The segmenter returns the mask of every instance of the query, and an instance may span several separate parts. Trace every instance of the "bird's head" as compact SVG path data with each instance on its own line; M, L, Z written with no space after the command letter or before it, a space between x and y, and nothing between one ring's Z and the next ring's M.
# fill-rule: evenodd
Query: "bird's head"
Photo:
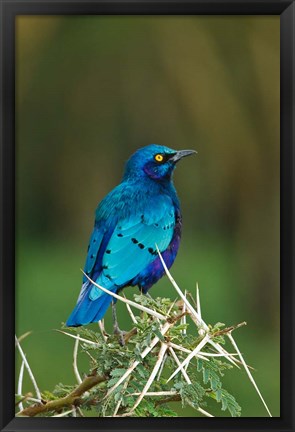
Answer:
M124 177L124 179L135 177L141 177L146 176L157 181L165 180L170 180L173 171L177 162L184 157L197 153L195 150L181 150L179 151L171 149L167 147L155 144L151 144L138 150L131 156L127 162Z

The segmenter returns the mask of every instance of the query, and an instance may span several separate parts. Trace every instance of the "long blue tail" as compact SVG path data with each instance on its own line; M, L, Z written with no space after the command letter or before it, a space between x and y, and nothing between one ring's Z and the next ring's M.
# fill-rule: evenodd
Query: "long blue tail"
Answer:
M77 303L66 323L67 327L74 327L88 324L94 322L96 322L103 318L111 302L113 297L101 291L99 296L95 299L91 299L89 295L91 291L91 283L88 281L83 284L81 292ZM117 288L116 286L108 289L115 292Z

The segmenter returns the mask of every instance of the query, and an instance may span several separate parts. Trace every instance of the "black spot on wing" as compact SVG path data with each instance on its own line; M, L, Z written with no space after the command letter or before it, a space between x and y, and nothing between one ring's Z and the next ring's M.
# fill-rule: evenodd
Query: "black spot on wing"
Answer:
M119 237L123 237L123 234L119 233L116 235Z
M105 251L107 252L105 253L110 254L111 252L111 250L109 249Z
M145 246L141 243L139 243L138 246L140 249L144 249Z
M148 250L151 255L157 255L157 251L150 247L149 246Z
M139 243L137 242L139 241L135 238L132 238L131 241L135 244Z

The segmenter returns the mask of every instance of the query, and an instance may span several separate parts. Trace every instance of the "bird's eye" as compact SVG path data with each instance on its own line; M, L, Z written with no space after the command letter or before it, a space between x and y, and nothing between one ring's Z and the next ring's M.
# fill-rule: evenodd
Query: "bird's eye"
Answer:
M159 154L156 154L154 157L155 161L160 162L162 162L164 159L163 155Z

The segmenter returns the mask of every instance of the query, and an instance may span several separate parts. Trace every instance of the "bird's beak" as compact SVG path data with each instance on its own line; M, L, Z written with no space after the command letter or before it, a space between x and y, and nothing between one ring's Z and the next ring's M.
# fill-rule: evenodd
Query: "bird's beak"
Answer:
M171 159L170 157L170 161L174 162L175 163L177 162L184 157L198 153L194 150L179 150L181 151L177 151Z

